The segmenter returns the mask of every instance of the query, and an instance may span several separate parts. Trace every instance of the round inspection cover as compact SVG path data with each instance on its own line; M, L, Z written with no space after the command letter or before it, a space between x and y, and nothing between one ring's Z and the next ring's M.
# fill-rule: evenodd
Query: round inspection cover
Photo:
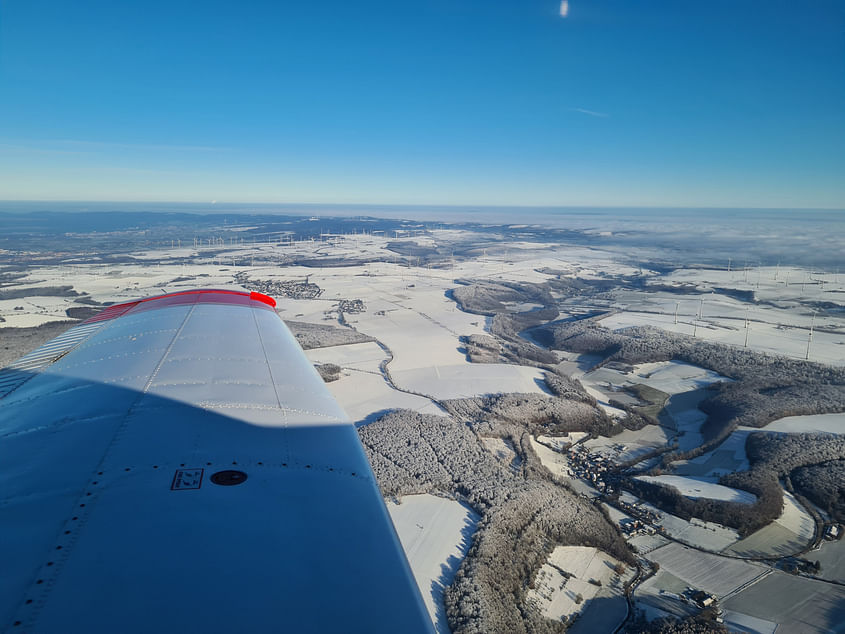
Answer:
M223 470L225 471L220 471L213 474L210 479L212 483L223 486L231 486L241 484L247 480L247 474L242 471L236 470Z

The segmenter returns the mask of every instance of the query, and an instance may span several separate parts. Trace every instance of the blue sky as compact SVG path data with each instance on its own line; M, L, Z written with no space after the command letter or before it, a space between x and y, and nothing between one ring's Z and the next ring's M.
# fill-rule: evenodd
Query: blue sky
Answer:
M565 18L558 0L449 0L325 2L183 1L4 0L0 5L0 199L547 205L845 207L845 6L840 0L797 2L734 0L701 2L610 0L570 0Z

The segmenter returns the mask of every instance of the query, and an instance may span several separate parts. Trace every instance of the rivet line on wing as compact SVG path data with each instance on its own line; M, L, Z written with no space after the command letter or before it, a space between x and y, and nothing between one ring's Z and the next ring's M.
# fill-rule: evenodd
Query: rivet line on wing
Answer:
M99 483L104 473L103 467L114 446L119 443L137 406L145 396L157 373L162 366L167 356L193 313L195 305L192 305L162 356L142 391L138 395L126 411L122 421L105 450L94 473L77 500L73 516L68 520L57 545L60 555L43 566L33 585L41 587L31 594L38 594L36 598L26 597L24 603L18 610L31 609L30 614L26 617L16 615L12 625L16 628L26 626L22 631L34 626L39 612L46 603L55 581L77 540L77 535L86 522L97 497L97 487L94 483ZM132 467L126 467L123 471L130 472ZM15 626L16 621L19 625Z

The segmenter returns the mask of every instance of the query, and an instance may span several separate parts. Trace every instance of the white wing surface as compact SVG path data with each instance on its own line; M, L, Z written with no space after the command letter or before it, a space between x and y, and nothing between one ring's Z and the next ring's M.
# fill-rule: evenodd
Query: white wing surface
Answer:
M0 373L0 627L9 632L428 632L432 627L356 433L265 296L227 291L191 291L115 306L42 347Z

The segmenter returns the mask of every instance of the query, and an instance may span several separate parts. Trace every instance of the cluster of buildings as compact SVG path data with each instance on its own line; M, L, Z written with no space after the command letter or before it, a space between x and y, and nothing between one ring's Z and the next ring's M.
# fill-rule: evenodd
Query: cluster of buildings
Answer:
M625 518L619 521L621 531L625 536L630 537L640 534L645 534L652 535L656 533L656 529L650 525L637 518Z
M617 507L632 517L620 520L620 528L626 536L632 536L638 534L647 534L652 535L659 531L662 533L666 531L662 526L653 527L660 519L660 515L654 511L643 507L639 504L632 504L620 499L617 503Z
M364 312L365 306L361 299L354 299L352 300L342 299L339 301L338 308L339 312L351 314Z
M613 463L611 459L604 455L590 452L582 445L574 445L568 453L570 469L570 475L577 477L593 486L600 492L610 496L615 490L606 479L612 471Z
M713 607L717 607L717 597L702 590L698 590L688 586L685 591L678 596L684 602L689 603L701 609Z
M293 299L316 299L322 294L323 290L318 285L311 283L307 280L303 281L279 280L259 280L247 279L246 276L236 276L236 280L245 288L251 291L259 292L272 297L285 297Z

